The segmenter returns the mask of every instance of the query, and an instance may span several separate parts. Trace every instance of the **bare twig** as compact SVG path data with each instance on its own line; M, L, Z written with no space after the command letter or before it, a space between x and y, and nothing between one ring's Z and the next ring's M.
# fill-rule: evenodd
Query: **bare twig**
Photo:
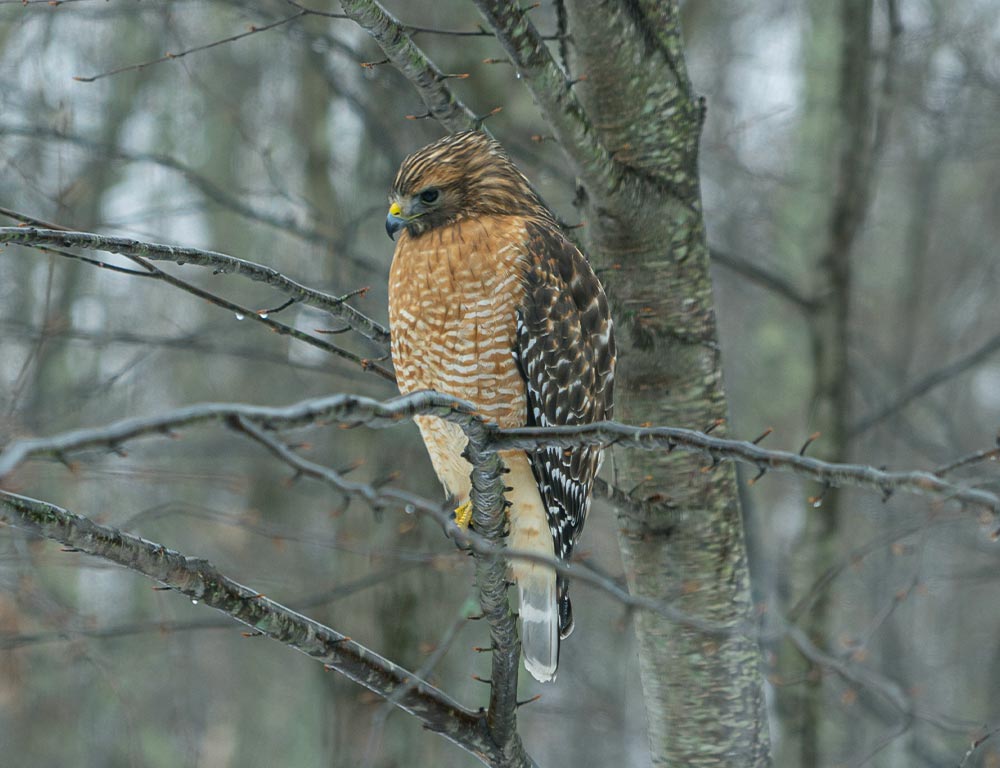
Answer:
M481 121L473 112L459 100L445 83L446 77L412 40L403 25L375 0L342 0L341 5L346 15L367 31L398 70L414 85L424 102L430 115L452 132L480 127ZM316 13L295 2L291 3L309 13Z
M816 300L808 296L784 277L751 261L720 250L716 248L710 248L710 256L712 261L735 273L743 276L787 300L805 312L814 312L819 304Z
M890 530L869 540L845 553L838 562L831 565L825 572L821 574L785 614L787 622L795 623L809 610L823 591L828 589L834 580L848 569L855 566L871 553L932 528L956 525L966 520L957 516L934 516L915 525ZM765 640L775 639L766 636Z
M370 371L389 381L395 381L394 374L371 359L362 357L322 339L305 333L294 327L274 320L268 316L267 312L260 312L243 306L170 275L139 256L126 255L124 256L143 267L146 271L141 273L117 268L112 271L123 272L133 276L147 277L171 285L210 303L234 313L237 319L247 319L264 324L278 334L285 335L357 364L363 371ZM72 259L81 258L74 254L44 246L27 246ZM99 267L112 269L112 267L96 260L82 259Z
M335 297L300 284L269 267L217 252L194 248L151 243L125 238L89 233L27 227L0 227L0 242L29 246L45 245L98 250L130 257L139 257L153 261L170 261L181 264L193 264L212 268L216 274L234 273L271 286L305 304L322 309L348 324L360 334L377 343L385 351L389 337L388 330L346 303L343 297Z
M943 476L959 469L983 462L995 462L1000 460L1000 447L996 448L980 450L961 457L936 468L933 471L934 475Z
M138 71L153 65L179 59L191 54L204 51L218 46L234 42L250 36L276 28L307 15L305 10L263 26L250 25L247 31L175 53L167 53L156 59L136 64L124 66L91 76L74 76L73 79L80 82L90 83L100 79L130 71Z
M1000 350L1000 334L997 334L968 354L928 374L909 386L890 403L857 421L850 429L850 435L854 437L868 430L899 412L915 400L967 371L990 357Z
M639 428L612 422L604 422L584 426L510 429L502 430L491 428L491 445L497 449L530 448L541 446L615 445L650 450L676 449L703 453L709 461L733 460L771 471L786 472L809 478L832 487L852 486L873 489L884 494L898 490L913 494L953 500L988 510L995 515L1000 514L1000 497L993 493L948 482L932 473L923 471L902 471L892 472L865 465L827 462L791 452L765 449L751 442L718 438L692 430L668 427Z
M463 605L463 609L456 618L448 627L438 641L433 650L417 671L413 683L415 685L422 680L428 679L434 670L450 649L462 628L468 623L469 617L465 611ZM407 688L400 688L381 706L372 719L372 724L365 750L365 758L361 768L367 768L373 764L373 760L376 754L377 745L381 740L387 718L394 711L398 698L407 692Z
M97 346L112 344L129 345L151 348L164 348L189 353L230 356L325 375L338 375L343 372L333 368L324 360L322 364L302 362L290 359L287 354L271 353L261 349L260 345L239 347L228 344L215 344L207 342L201 332L169 336L137 333L121 331L115 332L93 332L61 325L36 326L32 324L0 319L0 327L7 337L16 336L31 339L59 340L69 342L85 342ZM150 273L136 271L134 275L154 278Z
M388 381L396 381L392 372L372 361L317 337L305 333L294 327L270 318L266 312L260 312L244 307L178 278L163 271L139 256L125 256L147 269L153 277L216 305L233 312L238 319L248 319L265 325L279 334L286 335L335 355L358 365L362 370L369 371Z

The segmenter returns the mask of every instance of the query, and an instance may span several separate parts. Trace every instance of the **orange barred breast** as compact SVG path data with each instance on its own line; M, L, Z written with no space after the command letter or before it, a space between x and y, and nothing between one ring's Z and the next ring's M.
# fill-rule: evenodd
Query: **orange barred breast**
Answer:
M526 231L520 217L480 217L436 229L416 238L402 232L390 271L389 302L392 356L401 393L431 389L472 402L484 418L503 427L525 426L527 411L525 387L513 357L517 309L523 301ZM417 419L436 472L448 491L463 500L468 496L470 467L460 455L467 442L460 428L432 416Z

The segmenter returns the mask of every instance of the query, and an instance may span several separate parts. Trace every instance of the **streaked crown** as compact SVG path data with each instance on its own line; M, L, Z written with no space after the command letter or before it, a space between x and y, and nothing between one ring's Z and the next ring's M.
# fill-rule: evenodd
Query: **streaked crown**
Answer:
M481 215L522 215L553 219L525 177L516 167L499 143L480 131L467 131L450 135L419 150L405 159L396 176L390 195L390 202L397 207L411 235L416 236L434 227Z

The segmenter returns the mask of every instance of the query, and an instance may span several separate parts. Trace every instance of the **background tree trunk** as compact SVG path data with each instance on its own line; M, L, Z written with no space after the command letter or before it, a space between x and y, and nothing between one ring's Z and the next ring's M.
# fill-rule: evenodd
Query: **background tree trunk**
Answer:
M809 453L830 462L849 461L849 427L853 419L851 396L852 379L849 352L853 270L851 257L866 215L872 188L875 137L872 92L872 0L842 0L833 12L839 40L837 103L826 107L824 133L833 153L831 170L832 192L813 289L817 304L809 323L814 369L811 428L821 436ZM797 556L803 585L814 581L834 565L842 548L841 535L846 510L841 492L835 488L816 488L813 512L806 517L806 526ZM815 669L808 675L800 695L789 697L792 721L799 723L788 743L798 745L789 758L802 766L819 765L823 751L825 702L823 676ZM836 607L830 589L820 592L805 622L811 640L821 647L835 634ZM796 649L786 648L785 659L798 656Z

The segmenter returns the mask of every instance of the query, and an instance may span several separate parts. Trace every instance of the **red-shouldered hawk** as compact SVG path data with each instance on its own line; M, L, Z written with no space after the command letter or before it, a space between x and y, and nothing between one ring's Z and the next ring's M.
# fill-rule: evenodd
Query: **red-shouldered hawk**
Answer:
M414 153L404 161L394 181L386 227L391 237L400 232L390 273L389 306L393 359L401 393L430 388L471 402L483 417L505 428L589 423L611 418L616 352L608 303L600 283L581 252L565 238L555 220L498 143L479 131L453 134ZM510 530L508 543L512 548L567 559L579 538L590 503L593 481L601 462L601 451L593 446L569 450L504 451ZM554 679L560 642L574 628L566 581L549 566L516 560L510 568L519 590L522 645L526 669L540 682ZM438 478L459 505L455 512L460 524L468 522L471 465L461 456L467 441L460 427L433 416L416 419Z

